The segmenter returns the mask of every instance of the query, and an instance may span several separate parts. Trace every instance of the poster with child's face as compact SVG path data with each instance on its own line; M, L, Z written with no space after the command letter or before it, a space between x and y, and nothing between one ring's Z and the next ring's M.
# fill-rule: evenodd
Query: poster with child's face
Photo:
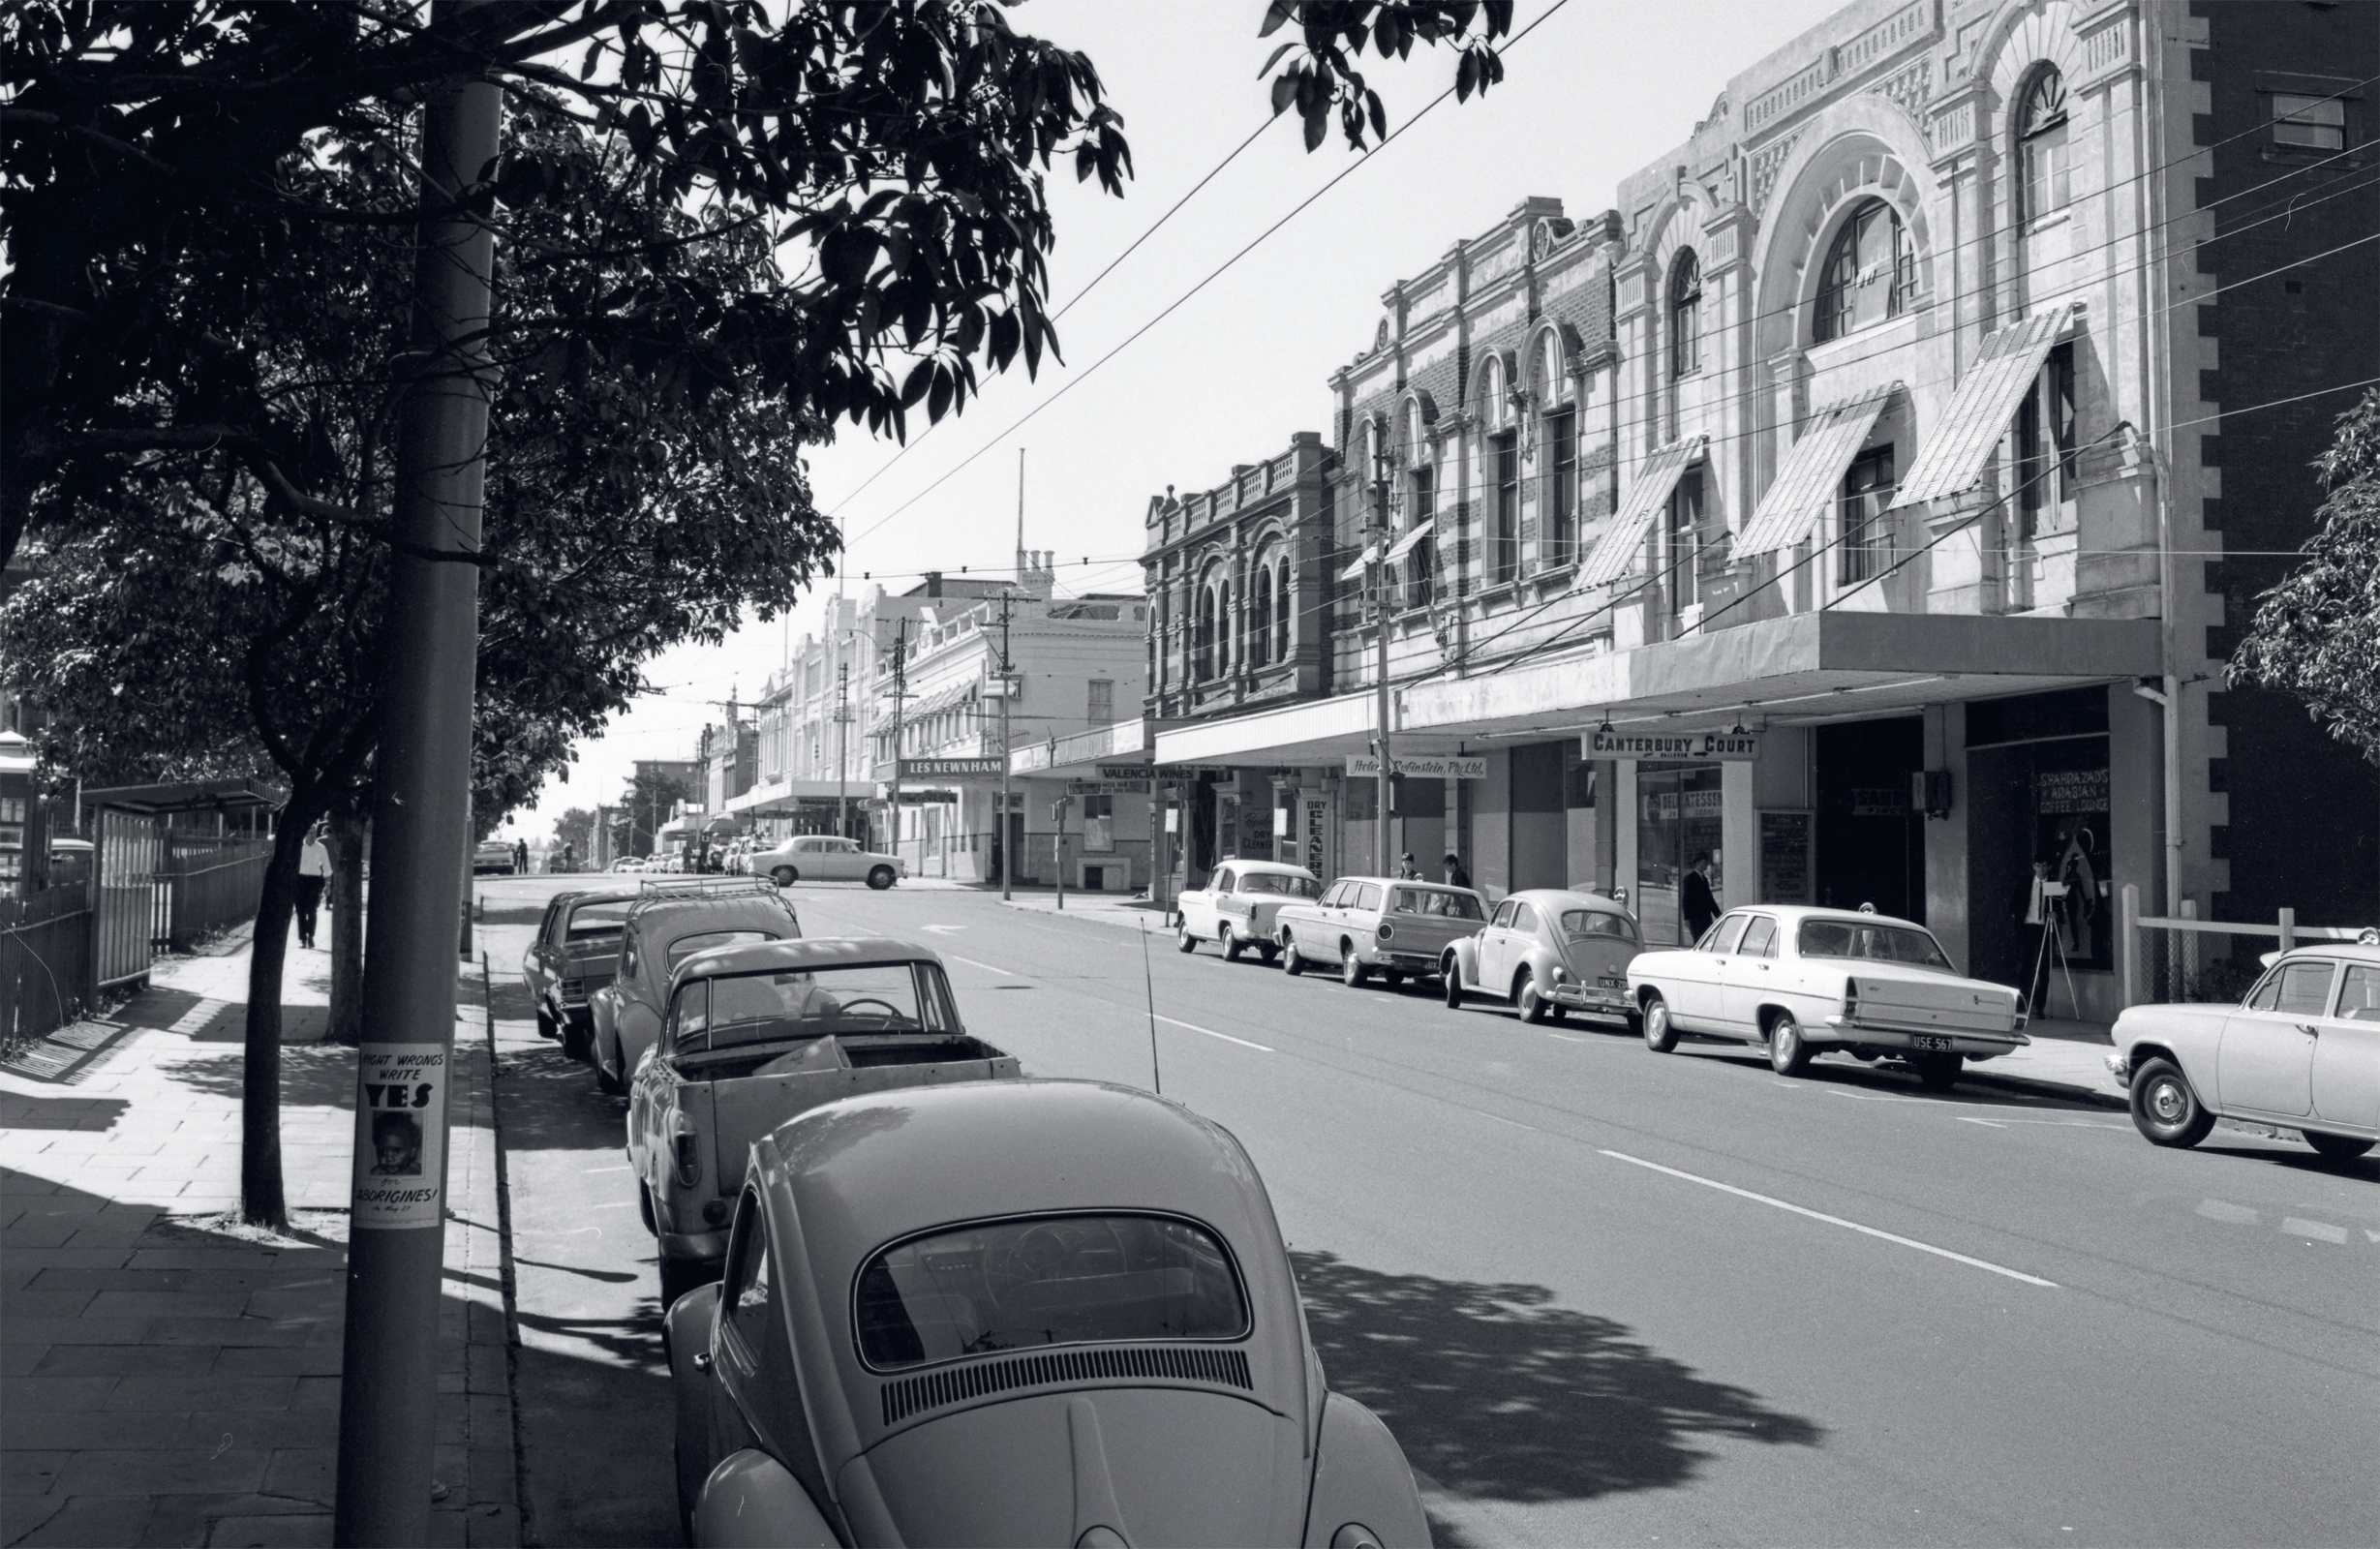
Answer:
M352 1191L351 1226L359 1230L437 1226L442 1223L443 1156L450 1052L442 1044L369 1045L358 1053L358 1141Z

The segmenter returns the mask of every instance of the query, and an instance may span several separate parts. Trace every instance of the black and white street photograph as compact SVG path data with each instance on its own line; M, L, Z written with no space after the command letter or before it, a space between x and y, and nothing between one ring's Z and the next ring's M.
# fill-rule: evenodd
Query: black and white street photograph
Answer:
M0 0L0 1547L1202 1549L2370 1549L2380 1518L2380 0Z

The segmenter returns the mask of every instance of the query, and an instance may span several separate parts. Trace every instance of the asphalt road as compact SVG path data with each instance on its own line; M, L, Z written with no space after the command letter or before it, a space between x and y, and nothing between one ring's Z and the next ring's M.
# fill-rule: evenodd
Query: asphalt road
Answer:
M1830 1056L1787 1081L1751 1050L1708 1044L1655 1057L1637 1040L1571 1025L1535 1029L1483 1003L1458 1016L1430 994L1361 988L1148 943L1113 925L1009 909L984 893L811 886L794 894L808 932L912 935L942 951L972 1031L1022 1056L1027 1073L1151 1085L1233 1129L1260 1165L1290 1240L1328 1378L1384 1414L1421 1478L1441 1544L2371 1544L2380 1510L2380 1157L2322 1165L2298 1140L2224 1129L2187 1154L2150 1147L2120 1112L1970 1086L1938 1100L1897 1071ZM531 1530L545 1545L670 1542L675 1532L653 1262L620 1150L624 1108L534 1033L516 964L552 880L484 882L504 1074L500 1082L524 1341L520 1376Z

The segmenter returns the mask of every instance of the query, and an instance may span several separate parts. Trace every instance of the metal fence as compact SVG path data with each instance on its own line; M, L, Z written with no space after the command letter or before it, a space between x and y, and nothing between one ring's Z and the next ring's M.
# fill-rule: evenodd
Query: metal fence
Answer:
M2271 923L2220 922L2198 919L2194 900L2182 900L2178 917L2142 916L2138 886L2129 883L2121 890L2118 971L2124 1007L2151 1002L2231 1003L2243 999L2263 972L2262 956L2317 940L2355 941L2362 932L2355 928L2298 926L2294 909L2281 908Z
M23 897L0 897L0 1054L14 1055L17 1049L80 1017L90 1010L93 925L87 887L52 887Z
M167 866L157 876L156 917L152 936L153 950L187 951L206 939L255 918L272 847L270 842L168 835Z
M96 815L97 887L96 945L98 985L103 989L147 976L161 926L158 881L167 858L164 819L104 806Z

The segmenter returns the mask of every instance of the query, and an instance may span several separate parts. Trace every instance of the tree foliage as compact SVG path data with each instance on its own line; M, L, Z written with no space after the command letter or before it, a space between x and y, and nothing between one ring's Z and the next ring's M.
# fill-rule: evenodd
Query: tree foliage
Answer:
M1266 37L1294 24L1297 35L1277 46L1258 75L1272 76L1271 106L1276 114L1294 107L1303 121L1304 144L1309 153L1322 144L1335 116L1351 149L1364 150L1368 137L1384 139L1388 133L1385 106L1354 63L1369 46L1384 60L1408 58L1415 43L1454 47L1457 52L1455 90L1458 102L1504 79L1504 65L1493 41L1510 32L1513 11L1511 0L1271 0L1259 34Z
M583 863L593 855L595 830L597 814L592 809L574 806L564 811L554 822L554 836L556 844L569 846L575 858Z
M2232 684L2280 689L2303 698L2311 716L2376 764L2380 762L2380 389L2368 389L2356 407L2340 416L2333 444L2314 464L2329 497L2318 513L2322 530L2303 546L2305 562L2260 598L2252 623L2226 671Z

